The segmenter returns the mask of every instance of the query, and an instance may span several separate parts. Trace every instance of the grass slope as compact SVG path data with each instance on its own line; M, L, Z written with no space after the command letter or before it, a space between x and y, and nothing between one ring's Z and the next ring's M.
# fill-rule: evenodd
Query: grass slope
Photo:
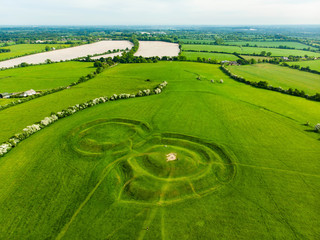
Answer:
M263 51L267 52L271 52L273 54L270 56L287 56L291 55L296 56L303 56L307 55L309 56L320 57L320 53L317 53L299 50L281 49L266 48L244 47L231 46L209 45L203 45L185 44L183 45L182 46L182 50L193 50L202 51L200 50L209 51L214 51L232 53L236 52L240 54L259 54Z
M138 85L148 87L148 83L139 81L146 78L159 82L166 80L169 84L165 91L159 95L107 103L83 111L62 120L29 138L0 161L0 235L5 239L34 239L45 238L68 239L219 239L293 239L297 238L316 239L320 228L318 204L320 181L319 171L320 167L319 136L300 124L303 120L318 121L319 103L260 89L256 89L229 79L214 65L194 63L162 62L155 64L135 64L121 65L105 72L101 78L108 80L99 89L121 92ZM164 155L169 151L176 151L181 157L177 162L166 162ZM211 78L225 80L224 84L210 83ZM39 108L54 109L53 105L42 106L38 103ZM76 90L68 93L76 98ZM14 120L10 128L14 128L18 120ZM202 81L195 80L200 74ZM58 99L62 97L58 94L53 94ZM215 159L212 163L209 156Z
M296 70L288 68L270 64L257 64L253 65L237 66L232 66L228 67L235 75L241 76L250 81L257 81L255 82L263 81L267 81L271 85L275 87L279 86L285 89L293 88L294 89L305 90L306 94L313 95L318 92L320 92L320 76L316 74L309 73Z
M46 46L48 46L51 48L55 47L53 48L67 47L71 45L61 44L18 44L16 45L9 46L5 47L1 47L5 49L9 49L12 51L5 53L0 53L0 61L3 60L7 60L5 59L21 56L23 55L37 53L45 51Z
M198 57L209 59L210 58L211 60L215 59L219 61L227 60L230 61L235 61L239 58L232 54L228 54L214 53L196 52L182 52L181 56L186 56L188 60L197 60Z
M84 76L94 71L93 63L73 62L65 62L63 63L56 63L44 65L32 66L21 68L11 69L0 71L0 92L16 92L23 91L31 89L40 90L50 89L55 88L61 86L66 86L73 82L77 81L81 76Z

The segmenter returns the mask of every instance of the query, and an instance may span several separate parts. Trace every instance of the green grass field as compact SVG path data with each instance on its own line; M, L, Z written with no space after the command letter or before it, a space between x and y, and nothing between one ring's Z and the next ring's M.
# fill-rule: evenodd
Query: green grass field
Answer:
M305 90L306 94L313 95L318 92L320 93L320 76L316 74L309 73L296 70L288 68L270 64L256 64L254 65L236 66L232 66L228 67L232 73L245 78L246 80L258 82L261 81L267 81L271 85L275 87L282 87L283 89L296 88L299 90Z
M259 47L274 47L285 46L297 49L307 49L310 47L311 50L316 50L318 49L301 43L295 42L276 41L264 41L266 42L260 41L226 41L225 44L234 45L244 46L247 44L249 44L249 46L253 46L257 45Z
M53 94L1 111L0 125L5 127L0 132L1 141L27 125L55 111L96 96L132 91L153 86L163 81L168 81L168 86L162 94L153 96L105 103L82 111L57 122L26 140L0 160L0 235L4 239L268 239L317 239L320 226L318 206L320 182L319 171L320 167L319 134L311 132L309 127L302 125L308 120L312 125L319 121L320 104L305 99L256 88L234 81L222 73L217 65L181 62L160 62L156 64L134 64L120 65L104 72L98 77L71 89ZM168 153L176 153L178 160L167 162ZM222 79L224 84L211 83L210 79ZM146 77L152 82L145 82Z
M255 59L257 62L260 58L261 62L263 60L268 60L272 58L269 57L255 56L242 55L240 56L247 60Z
M319 71L320 73L320 60L313 60L311 61L302 61L294 62L290 63L290 62L287 64L294 65L299 65L301 67L308 67L309 65L310 69Z
M23 55L37 53L45 51L46 46L57 48L61 47L68 47L71 45L61 44L16 44L18 45L14 45L6 47L1 47L5 49L9 49L12 51L5 53L0 53L0 61L3 60L5 60L11 58L18 57Z
M197 60L198 57L209 59L210 58L211 60L215 59L219 61L227 60L230 61L235 61L239 58L232 54L227 54L215 53L197 52L182 52L181 56L186 56L188 60Z
M0 92L14 92L25 91L30 89L39 90L45 90L55 88L62 86L66 86L73 82L77 81L81 76L84 76L95 71L95 68L93 67L93 63L73 62L66 62L62 63L57 63L44 65L32 66L21 68L10 69L2 71L0 71Z
M287 56L291 55L296 56L303 56L307 55L309 56L320 57L320 53L317 53L299 50L281 49L267 48L243 47L231 46L209 45L208 45L183 44L185 45L182 45L182 50L194 50L201 51L201 50L208 51L214 51L232 53L236 52L240 54L259 54L263 51L267 52L271 52L273 54L270 56Z
M7 99L2 99L1 97L0 102L0 106L6 105L7 104L13 101L16 101L13 99L9 99L11 98Z

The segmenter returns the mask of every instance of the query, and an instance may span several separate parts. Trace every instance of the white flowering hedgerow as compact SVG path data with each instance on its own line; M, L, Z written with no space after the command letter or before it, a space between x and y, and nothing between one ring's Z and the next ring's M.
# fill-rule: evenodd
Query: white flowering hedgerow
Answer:
M83 103L72 106L67 109L63 110L42 119L39 123L28 126L23 129L22 132L16 134L6 142L2 143L0 146L0 157L5 155L7 153L20 142L25 139L49 125L60 119L73 114L79 111L87 108L93 106L97 105L101 103L104 103L110 100L134 98L137 96L147 96L152 94L150 89L146 89L142 91L139 91L136 95L123 93L118 96L117 94L113 94L110 98L106 97L101 97L93 99ZM167 86L167 82L165 81L160 84L154 89L154 93L157 94L161 93L163 88Z

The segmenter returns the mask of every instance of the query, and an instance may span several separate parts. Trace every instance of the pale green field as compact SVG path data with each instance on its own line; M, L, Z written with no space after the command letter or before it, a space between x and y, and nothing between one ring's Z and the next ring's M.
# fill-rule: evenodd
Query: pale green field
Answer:
M109 102L87 109L57 122L26 140L0 160L0 235L4 239L317 239L320 227L318 205L320 182L320 146L319 135L303 124L308 120L312 125L319 121L320 104L316 102L267 90L254 88L231 79L221 72L218 65L182 62L160 62L156 64L123 64L106 71L98 77L71 89L50 95L1 111L0 125L4 127L0 133L0 139L5 139L23 127L40 119L50 113L94 97L124 92L135 92L139 89L151 87L165 80L169 85L161 95ZM166 162L166 154L176 152L179 160ZM210 79L222 79L224 84L211 83ZM145 82L148 77L152 82Z

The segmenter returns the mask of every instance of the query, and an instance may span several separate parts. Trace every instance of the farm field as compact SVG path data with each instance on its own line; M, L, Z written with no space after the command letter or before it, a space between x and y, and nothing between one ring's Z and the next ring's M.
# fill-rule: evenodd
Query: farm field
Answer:
M309 66L311 70L315 70L320 72L320 60L313 60L311 61L306 61L290 62L287 64L292 65L299 65L301 67L307 67Z
M256 88L234 81L221 72L218 65L182 62L161 62L153 64L121 64L104 72L93 79L78 86L0 111L1 141L26 126L41 119L51 113L95 97L150 88L166 80L169 86L159 95L109 102L82 111L61 120L30 137L0 160L0 235L5 239L42 239L126 239L130 238L139 239L291 239L299 238L316 239L320 227L318 202L320 191L320 167L319 134L310 131L311 127L302 125L307 121L314 125L319 119L320 103L296 97ZM211 79L224 79L224 83L210 83ZM167 161L171 153L179 159Z
M188 60L197 60L198 57L209 59L210 58L211 60L215 59L219 61L227 60L230 61L235 61L239 58L232 54L227 54L215 53L197 52L182 52L181 56L186 56Z
M237 75L245 78L246 80L259 82L260 81L267 81L271 85L275 87L282 87L283 89L296 88L299 90L305 90L306 94L313 95L316 93L320 93L320 76L316 74L305 72L299 71L297 70L270 64L254 64L256 65L234 66L228 66L231 72Z
M111 57L112 58L116 56L121 56L122 54L122 52L115 52L117 53L113 53L101 55L93 57L91 57L91 59L96 60L102 58L100 57L106 58Z
M35 64L44 63L48 59L55 62L63 61L77 58L82 57L89 55L101 54L107 52L108 50L132 48L133 44L128 41L102 41L94 43L69 48L56 50L48 52L40 53L22 57L0 62L0 68L6 68L13 67L20 64L24 62L31 64Z
M46 90L62 86L66 86L73 82L77 81L81 76L85 76L90 73L94 72L95 70L92 63L80 62L66 62L62 63L57 63L42 65L25 67L23 68L8 69L0 72L0 92L16 92L25 91L30 89L39 90Z
M249 46L253 46L257 45L259 47L274 47L285 46L297 49L307 49L310 47L311 50L316 50L318 49L301 43L295 42L277 41L226 41L225 44L231 45L235 45L244 46L247 44L251 45Z
M4 49L9 49L12 51L5 53L0 53L0 61L3 60L10 58L18 57L22 55L29 54L37 53L45 51L46 46L48 46L51 48L63 48L68 47L71 45L63 44L18 44L14 45L5 47L0 47Z
M271 52L273 54L270 56L287 56L291 55L296 56L303 56L307 55L309 56L320 57L320 53L317 53L299 50L283 49L266 48L244 47L231 46L209 45L205 45L185 44L183 45L182 46L182 50L191 50L202 51L200 50L209 51L214 51L232 53L236 52L240 54L259 54L263 51L267 52Z
M139 47L138 51L133 55L135 56L150 57L157 56L161 58L161 57L165 56L169 57L178 56L179 52L180 52L179 45L174 43L165 42L159 41L139 41Z

